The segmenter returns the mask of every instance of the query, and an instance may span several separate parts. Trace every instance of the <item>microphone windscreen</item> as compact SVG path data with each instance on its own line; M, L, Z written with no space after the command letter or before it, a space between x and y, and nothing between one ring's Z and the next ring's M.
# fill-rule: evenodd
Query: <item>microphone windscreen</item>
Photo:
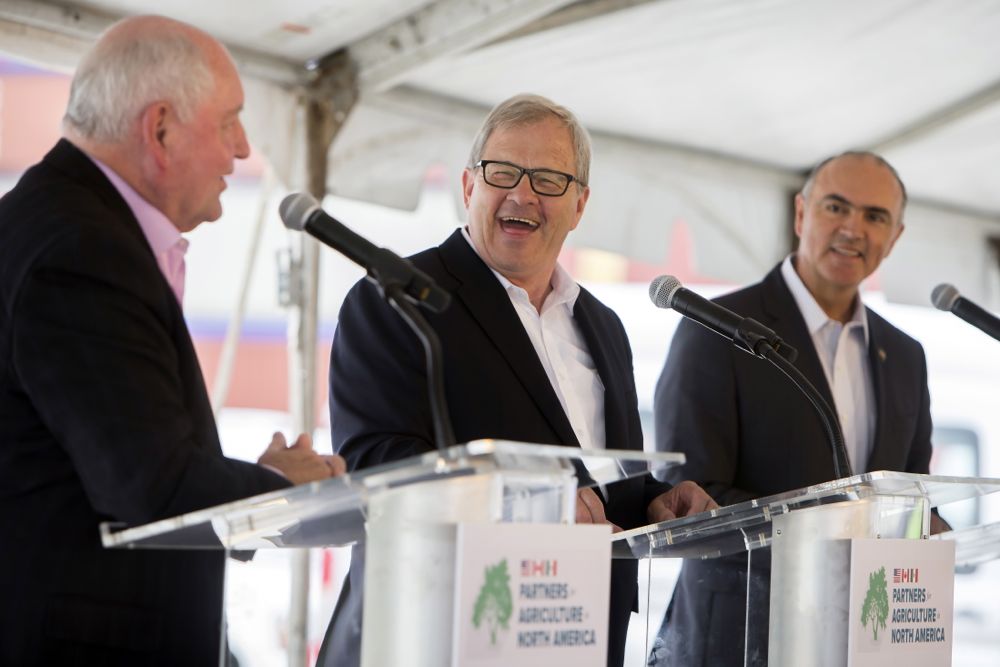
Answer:
M315 198L304 192L288 194L279 205L279 214L285 226L291 230L302 231L310 215L319 205Z
M659 308L671 308L674 296L682 286L679 280L673 276L667 275L656 277L649 286L649 295L652 302Z
M960 296L960 292L952 285L947 283L943 283L936 286L933 290L931 296L932 304L937 308L943 311L951 311Z

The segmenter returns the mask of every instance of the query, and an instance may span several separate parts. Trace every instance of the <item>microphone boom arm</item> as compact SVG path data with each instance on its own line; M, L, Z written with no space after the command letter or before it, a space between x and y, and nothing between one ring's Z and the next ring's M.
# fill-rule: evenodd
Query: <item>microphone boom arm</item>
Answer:
M664 275L653 280L649 289L650 298L656 307L673 309L682 315L732 342L735 347L762 359L766 359L788 378L805 396L817 413L825 431L830 446L836 478L840 479L853 476L838 416L824 398L793 363L797 355L795 348L783 342L777 333L754 319L741 316L684 288L675 277Z
M428 384L429 399L434 429L435 444L442 454L450 447L456 444L453 430L451 425L444 388L444 377L440 338L404 291L402 286L398 282L380 287L384 298L397 312L419 338L424 349Z
M772 345L765 340L758 341L758 355L766 359L787 377L807 398L818 414L822 423L832 450L833 462L836 479L841 479L854 476L847 454L843 436L838 417L831 407L818 391L793 363L778 353Z

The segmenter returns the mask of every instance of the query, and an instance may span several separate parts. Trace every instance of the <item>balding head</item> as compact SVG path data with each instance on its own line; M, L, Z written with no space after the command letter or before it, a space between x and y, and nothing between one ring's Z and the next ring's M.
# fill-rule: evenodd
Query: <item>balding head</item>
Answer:
M858 162L869 161L882 167L891 175L899 189L899 198L898 221L902 220L908 198L908 194L904 184L895 168L879 154L869 151L850 150L827 158L816 164L810 172L800 192L803 198L808 200L813 187L821 172L833 163L840 161L849 161Z
M795 269L810 292L829 317L847 323L855 310L858 291L862 281L872 274L891 251L903 230L902 218L906 197L905 189L895 170L882 157L866 152L848 152L824 161L816 168L795 200L795 231L800 240L795 259Z
M64 124L68 133L98 143L123 142L145 108L155 102L169 102L183 120L190 119L197 105L211 93L215 83L214 66L221 59L228 59L228 55L220 44L207 34L189 25L160 16L140 16L119 21L106 30L80 63L73 79Z
M222 212L220 197L237 159L247 158L250 149L239 117L245 100L237 69L223 46L209 35L191 26L156 15L125 19L109 28L84 58L74 78L64 125L65 137L90 156L111 169L149 203L165 215L180 231L189 231L202 222L219 218Z

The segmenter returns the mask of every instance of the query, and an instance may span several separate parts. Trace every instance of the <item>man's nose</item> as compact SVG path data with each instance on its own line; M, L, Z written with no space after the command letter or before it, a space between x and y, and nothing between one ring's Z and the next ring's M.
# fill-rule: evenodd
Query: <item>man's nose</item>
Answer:
M864 210L852 206L844 217L841 222L840 229L844 235L852 237L857 237L861 236L864 222Z
M524 203L537 202L539 197L537 193L532 189L530 181L530 176L525 172L515 186L509 190L508 198L520 203Z
M238 159L245 159L249 157L251 150L246 135L245 130L241 123L238 122L238 126L234 143L234 157Z

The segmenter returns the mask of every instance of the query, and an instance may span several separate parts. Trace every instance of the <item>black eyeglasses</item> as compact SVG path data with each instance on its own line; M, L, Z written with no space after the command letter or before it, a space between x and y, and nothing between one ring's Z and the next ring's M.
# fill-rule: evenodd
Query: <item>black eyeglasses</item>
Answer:
M507 189L513 189L519 184L523 176L527 173L532 190L539 195L555 197L564 195L572 181L578 181L582 186L587 185L573 175L549 169L528 169L509 162L490 160L481 160L474 164L476 168L482 168L485 182L492 186Z

